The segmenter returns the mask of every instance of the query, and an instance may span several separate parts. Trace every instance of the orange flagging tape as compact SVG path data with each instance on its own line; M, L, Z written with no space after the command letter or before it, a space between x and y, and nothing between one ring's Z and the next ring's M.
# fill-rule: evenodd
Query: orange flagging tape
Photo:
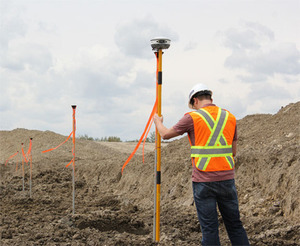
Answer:
M10 159L11 159L19 153L19 151L18 151L12 155L6 160L5 165L6 167L6 165Z
M65 166L68 167L72 162L74 166L75 163L74 161L75 159L75 154L74 147L73 145L72 152L73 157L72 160ZM73 142L75 145L74 141Z
M28 162L28 159L27 161L26 156L24 152L23 145L22 148L22 154L26 163Z
M51 151L56 149L62 145L66 142L68 141L71 136L73 132L74 131L72 131L65 141L60 144L54 148L53 148L46 150L42 151L42 153L50 152Z
M68 166L72 163L74 166L75 164L75 137L72 139L73 141L72 153L73 157L72 159L66 166L66 167L70 167ZM74 128L72 132L75 136L76 129L76 125L75 112L75 108L73 108L73 116Z
M123 171L126 166L131 159L133 157L141 143L145 135L145 134L148 130L148 128L151 122L156 111L157 105L157 100L156 100L151 113L145 128L143 133L136 146L134 150L126 161L123 165L121 173L123 174Z
M144 161L144 147L147 136L151 128L153 121L154 114L156 113L157 109L157 105L158 101L157 97L158 83L158 65L159 61L158 56L156 56L157 60L157 64L156 77L157 78L156 83L156 100L149 118L143 133L136 146L134 150L126 161L123 165L121 173L123 174L123 171L126 166L131 159L133 157L141 143L144 138L143 148L143 163ZM145 135L145 140L144 137Z
M66 167L70 167L68 166L72 163L74 163L74 159L73 159L66 165Z
M72 135L74 131L75 134L76 129L76 125L75 112L75 108L73 108L73 114L74 128L73 130L64 142L63 142L54 148L52 148L41 152L44 153L49 152L56 149L62 145L69 140L69 139ZM73 138L73 145L72 152L73 156L72 160L65 166L68 167L72 162L74 166L75 156L75 152L74 148L75 144L75 138Z
M32 141L30 138L30 143L29 148L26 154L26 155L28 159L31 152L32 146Z
M145 136L144 139L142 152L143 160L143 164L144 162L144 151L145 143L147 139L147 137L152 126L153 122L153 116L152 116L150 124L148 128Z
M26 163L28 163L30 159L30 155L32 147L32 141L30 138L30 143L29 148L26 154L25 154L22 146L22 153ZM26 158L27 156L27 160Z

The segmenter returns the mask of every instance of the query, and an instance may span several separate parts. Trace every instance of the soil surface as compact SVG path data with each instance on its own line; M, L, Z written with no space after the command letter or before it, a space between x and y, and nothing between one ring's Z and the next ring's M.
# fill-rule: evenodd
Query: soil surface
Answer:
M67 137L48 131L16 129L11 131L0 131L0 245L141 245L156 245L153 241L154 174L155 148L153 144L146 144L144 164L140 149L121 174L121 168L135 146L131 143L107 143L84 140L76 140L75 178L75 210L73 215L72 196L72 165L66 168L72 157L72 139L55 150L45 153L41 151L57 146ZM236 183L239 197L241 218L248 235L251 245L300 245L300 174L299 170L300 158L300 101L282 108L274 115L268 114L250 115L238 121L238 154L236 158ZM201 232L193 202L191 179L191 164L187 136L164 145L162 149L162 174L160 218L160 245L200 245ZM33 138L32 143L32 189L30 198L30 164L24 163L24 191L23 184L21 149L23 141L25 154L29 147L29 138ZM220 237L222 245L230 245L223 222L220 216ZM17 151L21 151L5 165L5 160Z

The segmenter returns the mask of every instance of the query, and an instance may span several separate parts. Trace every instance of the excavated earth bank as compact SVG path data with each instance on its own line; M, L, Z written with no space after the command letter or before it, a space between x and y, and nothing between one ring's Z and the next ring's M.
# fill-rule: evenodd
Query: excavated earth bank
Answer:
M147 144L144 164L140 151L130 162L121 177L120 169L134 147L128 143L109 144L83 140L76 140L75 215L72 214L72 169L64 167L72 159L72 141L70 140L54 151L42 154L41 151L56 146L67 138L54 132L20 129L0 132L0 245L153 245L153 211L154 165L155 153L153 145ZM300 174L299 170L300 158L300 101L281 108L277 114L250 115L238 121L239 142L236 163L236 183L239 196L241 217L252 245L300 245ZM191 162L189 156L189 146L187 138L183 137L168 144L162 148L161 222L161 239L159 245L200 245L201 233L193 203L191 183ZM6 159L21 148L22 141L26 152L29 146L29 138L33 138L32 153L33 160L32 189L32 198L29 197L29 165L25 164L25 191L23 191L22 180L21 155L19 154L4 165ZM222 245L230 245L223 223L220 217L220 236Z

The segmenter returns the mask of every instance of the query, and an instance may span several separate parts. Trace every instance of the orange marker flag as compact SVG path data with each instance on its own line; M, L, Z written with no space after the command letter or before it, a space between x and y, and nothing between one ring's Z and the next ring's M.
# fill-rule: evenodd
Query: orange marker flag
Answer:
M23 142L22 145L22 154L26 163L29 161L26 159L26 155L25 155L23 147Z
M50 152L51 151L56 149L62 145L66 142L68 141L71 136L73 132L73 130L64 142L63 142L57 146L53 148L46 150L42 151L42 153Z
M143 163L144 161L144 147L147 136L151 128L153 121L154 114L156 113L158 101L158 98L156 98L155 103L153 107L152 111L150 115L147 123L143 133L141 137L134 150L126 161L123 165L121 173L123 174L123 171L126 166L131 159L133 157L141 143L144 138L143 148ZM158 66L159 60L157 56L157 70L156 72L157 76L156 76L158 79ZM156 81L156 90L158 90L158 81ZM145 140L144 137L145 135Z
M147 139L147 137L152 126L153 122L153 117L152 115L151 121L145 136L144 139L142 152L143 160L143 164L144 162L144 151L145 143Z
M156 111L157 104L157 100L156 100L151 113L145 128L143 133L136 146L134 150L124 164L123 163L122 171L121 171L123 175L123 171L126 166L129 162L136 152L142 141L145 135L148 130L150 124Z
M19 153L19 151L18 151L12 155L6 160L5 165L6 167L6 165L10 159L11 159Z
M30 137L30 143L29 148L26 154L26 155L29 160L29 156L31 152L32 146L32 140Z
M75 164L75 140L76 124L75 113L76 109L76 105L74 105L72 106L73 112L73 130L71 134L73 134L73 140L72 138L73 143L72 152L73 157L71 161L66 165L66 167L70 167L69 166L72 162L74 166Z

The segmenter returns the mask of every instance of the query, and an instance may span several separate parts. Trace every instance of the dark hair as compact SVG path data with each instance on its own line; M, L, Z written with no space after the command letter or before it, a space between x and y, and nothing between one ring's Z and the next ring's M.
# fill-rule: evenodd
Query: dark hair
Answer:
M211 100L212 98L211 99L212 94L211 91L207 90L203 90L205 91L200 91L195 94L195 96L194 94L190 100L190 103L193 107L194 102L194 98L198 98L200 101L203 100Z

